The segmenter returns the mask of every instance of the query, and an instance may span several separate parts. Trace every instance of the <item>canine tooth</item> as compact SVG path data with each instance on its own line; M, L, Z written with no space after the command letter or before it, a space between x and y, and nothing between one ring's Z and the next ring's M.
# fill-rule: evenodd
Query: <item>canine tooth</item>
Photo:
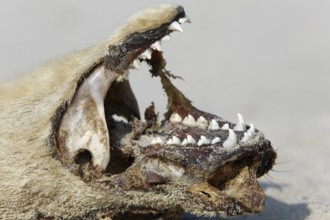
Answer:
M175 21L171 23L168 28L170 28L168 29L174 31L178 31L182 33L183 33L183 30L180 24L176 21Z
M203 129L207 128L208 124L208 121L202 116L201 116L197 119L196 124L197 126L201 128L205 128Z
M157 50L157 51L161 51L161 42L159 41L157 41L151 45L151 48Z
M143 53L141 53L139 57L143 59L151 59L152 53L150 49L146 49Z
M228 123L224 124L221 128L223 130L228 130L229 128L229 124Z
M189 114L189 115L184 118L182 122L184 124L190 126L195 126L196 124L196 122L192 115Z
M215 121L217 120L212 119L209 125L208 129L211 130L219 130L220 128L217 122Z
M211 144L215 144L220 142L222 140L218 137L215 137L211 142Z
M250 127L247 132L248 135L252 137L255 135L255 129L253 124L251 122Z
M223 144L224 148L232 148L237 146L237 138L235 132L231 129L229 129L229 134L227 139Z
M164 144L163 138L162 140L160 137L158 137L154 138L151 142L151 145L156 144Z
M200 139L197 144L198 146L207 145L211 143L211 141L205 137L206 136L201 135Z
M240 113L237 113L238 121L234 128L235 131L244 131L246 130L246 126L245 121L243 117Z
M170 39L170 35L166 35L160 40L164 42L165 41L171 40Z
M180 139L178 137L174 136L172 138L168 140L166 144L171 145L180 145L181 143Z
M118 114L113 114L112 117L114 120L114 121L119 122L123 122L127 124L128 122L128 121L125 117L117 115Z
M135 69L139 70L140 66L141 61L140 63L139 59L135 59L131 65L133 69Z
M173 113L170 118L170 122L175 123L183 121L182 120L181 116L177 113Z

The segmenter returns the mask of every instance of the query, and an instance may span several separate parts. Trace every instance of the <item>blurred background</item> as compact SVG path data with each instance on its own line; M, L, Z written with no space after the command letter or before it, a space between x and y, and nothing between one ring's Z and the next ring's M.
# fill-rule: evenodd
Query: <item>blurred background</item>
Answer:
M193 101L196 107L221 116L229 121L236 121L236 113L240 112L245 118L247 122L251 122L271 140L278 153L277 164L267 177L261 178L261 183L267 195L265 212L257 216L241 217L236 219L330 219L330 177L329 172L330 162L330 99L330 1L282 0L272 1L254 0L218 1L171 1L183 5L193 24L183 25L184 34L173 33L170 41L163 45L164 54L168 63L167 67L172 73L183 77L184 81L177 80L175 84ZM0 0L0 81L9 80L28 72L40 63L74 50L79 50L98 43L105 39L133 13L148 6L168 2L151 0L130 1L126 0L112 1L59 0L55 1L33 0L26 1L10 0ZM141 112L154 100L159 112L164 112L166 104L166 96L162 90L158 79L151 78L144 63L140 71L132 71L130 76L132 85L140 104ZM194 218L188 215L184 219Z

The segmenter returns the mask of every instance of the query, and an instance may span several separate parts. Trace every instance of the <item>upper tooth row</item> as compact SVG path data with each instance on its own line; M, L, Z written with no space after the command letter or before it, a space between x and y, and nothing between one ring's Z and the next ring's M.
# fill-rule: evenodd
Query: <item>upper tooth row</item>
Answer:
M199 117L196 122L193 116L189 114L183 120L180 115L176 113L173 113L170 118L170 122L174 123L178 123L181 122L185 125L190 126L196 126L204 129L208 128L210 130L217 130L221 129L224 130L228 130L229 128L229 124L224 124L220 129L218 122L214 119L212 119L210 123L202 116ZM237 113L238 121L238 123L234 126L233 130L238 131L246 131L246 126L245 121L243 117L240 113ZM253 126L252 123L250 127L253 127ZM253 132L254 132L254 128L253 128Z
M160 40L155 42L147 49L142 53L132 62L131 67L131 68L136 69L138 70L140 66L140 60L138 59L151 59L152 52L151 49L158 50L156 51L161 51L162 49L161 47L162 41L166 41L170 39L170 37L171 36L167 35ZM190 19L187 17L183 18L181 18L180 17L179 22L175 21L170 24L168 28L172 31L178 31L183 33L183 30L180 24L187 22L190 22Z

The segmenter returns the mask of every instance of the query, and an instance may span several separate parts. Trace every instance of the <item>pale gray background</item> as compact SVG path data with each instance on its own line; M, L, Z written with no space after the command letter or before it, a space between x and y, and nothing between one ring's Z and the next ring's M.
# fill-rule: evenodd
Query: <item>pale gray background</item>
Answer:
M175 83L200 108L220 115L227 119L236 121L236 112L242 113L248 122L253 122L257 128L263 130L266 136L271 140L279 155L277 164L267 178L260 179L267 195L265 212L258 216L243 218L245 219L330 219L329 207L330 195L329 157L330 153L330 104L329 100L330 66L330 1L280 0L272 1L254 0L221 1L175 1L184 6L193 23L189 25L184 25L185 34L174 33L172 40L163 45L169 68L174 73L182 76L186 81ZM29 71L40 62L95 44L106 38L133 12L164 1L126 1L105 1L59 0L55 1L35 0L24 1L12 0L0 0L0 80L6 80ZM154 100L160 112L164 112L165 98L157 79L151 79L144 66L141 71L131 73L134 89L143 108Z

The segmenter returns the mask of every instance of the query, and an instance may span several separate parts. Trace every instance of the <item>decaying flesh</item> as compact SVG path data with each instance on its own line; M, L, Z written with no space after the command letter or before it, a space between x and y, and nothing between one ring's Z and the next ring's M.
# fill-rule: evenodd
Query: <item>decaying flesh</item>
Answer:
M171 33L176 31L183 32L181 24L191 22L180 5L162 5L142 11L133 17L106 42L78 53L71 54L55 62L43 66L37 71L18 80L0 85L0 194L0 218L9 219L96 219L108 217L114 219L178 218L185 211L199 216L236 215L262 212L264 205L264 193L258 183L257 178L267 173L273 166L276 156L270 142L251 124L247 125L243 117L238 113L238 123L231 123L218 116L197 109L170 81L177 78L166 69L166 63L161 50L161 44L168 39ZM146 62L150 67L151 76L159 79L168 98L167 111L161 120L153 102L144 112L144 119L141 119L137 101L130 86L127 73L131 68L138 68L141 62Z

